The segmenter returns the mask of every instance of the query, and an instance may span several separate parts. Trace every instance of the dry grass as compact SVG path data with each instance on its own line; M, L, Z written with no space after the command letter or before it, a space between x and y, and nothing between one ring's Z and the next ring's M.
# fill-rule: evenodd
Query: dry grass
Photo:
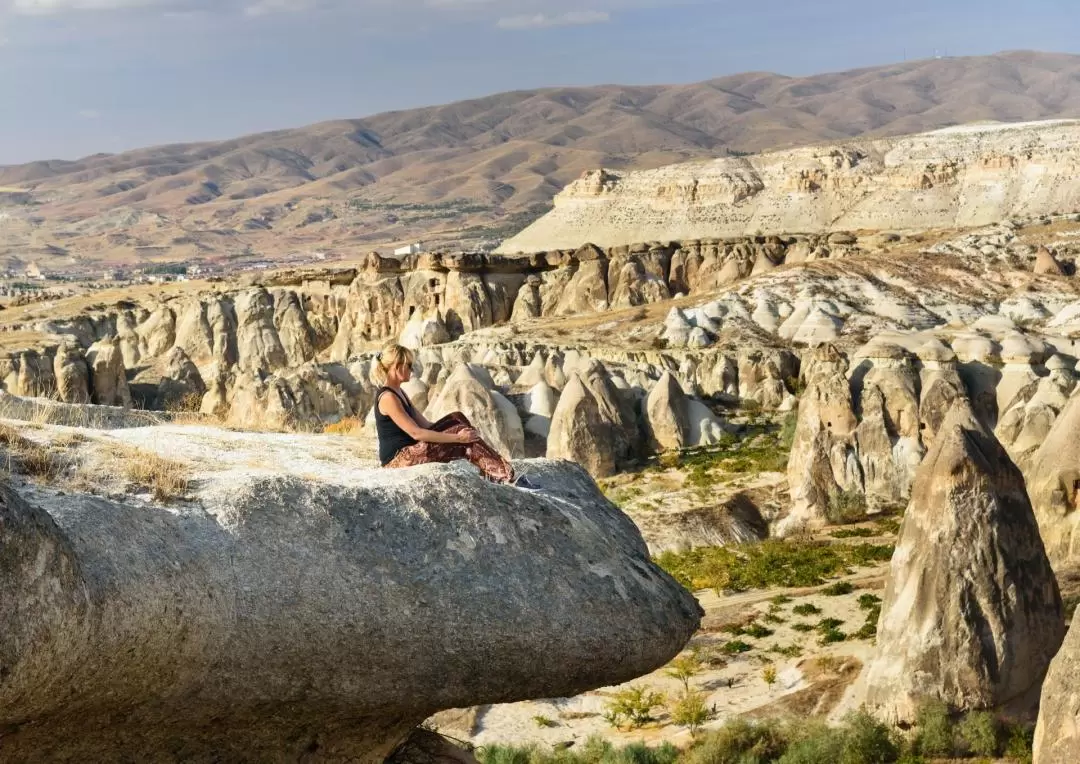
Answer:
M364 426L364 422L356 417L346 417L337 422L326 426L323 431L325 434L348 435L352 435L361 431Z
M64 453L71 443L42 444L24 437L17 429L8 425L0 425L0 444L5 452L6 462L3 466L10 473L22 474L42 482L52 482L62 475L66 468L73 462Z
M191 471L188 464L167 458L155 453L128 446L113 446L108 463L117 463L122 477L132 486L149 490L156 501L165 502L185 497L191 482Z

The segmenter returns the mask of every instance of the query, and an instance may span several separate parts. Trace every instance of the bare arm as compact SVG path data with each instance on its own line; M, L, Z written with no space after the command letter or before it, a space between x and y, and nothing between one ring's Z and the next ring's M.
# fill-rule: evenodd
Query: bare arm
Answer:
M380 413L390 417L394 423L413 439L419 442L459 444L466 444L474 441L477 437L475 431L469 430L456 433L446 433L436 432L421 426L406 410L399 398L393 394L383 394L377 403Z
M426 419L418 409L414 406L412 406L413 417L417 424L424 429L429 430L433 427L433 423Z

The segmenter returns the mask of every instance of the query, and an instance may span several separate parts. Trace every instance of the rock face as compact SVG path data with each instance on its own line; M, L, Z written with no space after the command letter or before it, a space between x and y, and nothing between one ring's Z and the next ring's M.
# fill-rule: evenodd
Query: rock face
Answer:
M1080 123L1073 120L1014 124L968 125L897 138L780 151L748 157L716 159L635 172L596 171L587 173L555 197L555 209L500 247L502 253L525 253L576 247L589 240L603 248L645 241L684 241L710 236L736 236L759 232L782 235L792 231L820 233L860 230L905 230L987 225L1016 215L1034 215L1080 207L1080 191L1068 186L1076 166L1075 153L1080 141ZM762 270L772 264L745 258L741 270ZM1026 178L1037 171L1040 179L1033 187ZM739 275L740 263L733 261L733 275Z
M104 339L90 348L87 353L93 390L93 401L99 405L132 407L132 399L126 376L126 371L122 355L118 344Z
M540 462L528 466L550 491L542 496L488 483L465 463L396 471L340 472L341 483L234 468L200 477L195 512L74 494L37 493L31 502L7 486L0 487L0 666L0 723L5 761L382 761L419 722L440 709L573 694L629 680L659 667L680 651L699 624L701 612L693 597L651 562L639 532L577 467Z
M1080 514L1077 510L1080 503L1080 415L1080 396L1074 396L1069 400L1030 462L1028 481L1031 500L1050 559L1058 567L1074 562L1080 555L1080 536L1077 532Z
M865 703L874 713L892 722L913 722L921 701L938 698L957 710L1004 708L1014 715L1030 715L1037 706L1039 686L1062 640L1064 629L1062 602L1025 490L1023 477L994 436L974 415L968 403L958 402L951 410L919 471L889 574L874 657L865 670Z
M854 440L857 423L846 373L848 360L834 346L826 345L812 352L806 367L806 388L800 402L798 419L788 466L788 474L792 504L790 515L779 528L781 533L807 525L823 524L828 504L840 493L860 486L860 472Z
M1080 695L1077 691L1077 679L1080 675L1080 611L1077 611L1060 650L1052 661L1043 684L1038 721L1035 732L1033 764L1073 764L1080 759L1080 726L1077 722L1080 717Z
M689 441L690 423L687 408L687 399L677 380L668 372L663 375L649 394L646 403L646 411L650 434L656 448L660 450L672 449L677 450L687 446Z
M637 429L611 380L603 366L594 362L581 372L573 372L560 398L551 419L547 445L547 458L570 460L582 465L595 477L613 475L618 466L629 458L636 446Z

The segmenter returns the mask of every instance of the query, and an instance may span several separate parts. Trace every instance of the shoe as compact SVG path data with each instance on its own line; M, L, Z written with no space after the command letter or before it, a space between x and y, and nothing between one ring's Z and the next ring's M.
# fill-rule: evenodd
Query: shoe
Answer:
M520 475L513 481L512 485L517 488L528 491L540 491L541 487L528 479L525 475Z

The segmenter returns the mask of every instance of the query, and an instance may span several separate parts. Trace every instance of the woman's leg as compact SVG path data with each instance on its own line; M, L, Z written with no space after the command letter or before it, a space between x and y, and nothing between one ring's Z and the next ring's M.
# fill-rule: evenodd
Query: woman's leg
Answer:
M514 478L513 466L488 444L482 440L469 444L466 448L467 459L478 468L484 476L495 482L502 483L512 482Z
M385 468L401 468L430 463L444 463L467 458L466 446L461 444L447 444L425 443L421 442L404 448L387 464Z
M449 431L454 427L471 427L471 424L465 415L460 412L454 412L443 417L433 424L431 429L438 432L445 432Z
M512 465L483 440L469 444L447 444L419 443L405 448L386 466L390 468L405 467L428 463L444 463L462 459L466 459L476 466L484 476L495 482L504 483L513 482L514 472ZM432 430L452 433L471 426L468 419L458 411L444 417L434 424Z

